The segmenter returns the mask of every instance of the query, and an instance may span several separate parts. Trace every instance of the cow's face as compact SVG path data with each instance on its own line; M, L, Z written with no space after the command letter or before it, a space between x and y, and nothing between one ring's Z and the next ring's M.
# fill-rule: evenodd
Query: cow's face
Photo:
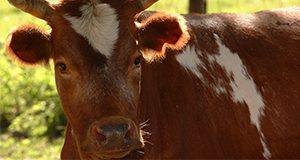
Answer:
M58 92L60 96L64 111L72 129L72 135L76 142L81 158L120 158L125 156L133 150L140 148L144 145L137 117L141 77L141 63L144 57L150 61L163 57L166 48L175 49L180 49L184 46L188 39L184 20L175 16L158 14L140 24L134 25L134 16L143 9L154 2L131 0L115 0L107 1L91 0L89 1L66 1L56 5L45 3L51 9L47 12L47 17L43 17L39 14L33 13L32 14L47 20L52 29L51 33L47 33L33 26L26 26L20 27L11 33L8 43L8 50L13 58L26 64L34 64L46 62L52 57L55 67L55 78Z
M127 154L131 151L143 147L143 141L139 129L139 121L136 119L137 115L137 107L139 96L139 89L142 55L136 50L134 37L121 38L122 34L129 35L130 29L134 27L130 25L127 15L132 14L115 8L123 7L116 3L96 3L86 2L82 3L74 2L70 2L57 9L53 21L51 36L52 37L55 68L55 75L57 87L62 103L64 110L71 125L82 155L90 154L106 158L118 158Z

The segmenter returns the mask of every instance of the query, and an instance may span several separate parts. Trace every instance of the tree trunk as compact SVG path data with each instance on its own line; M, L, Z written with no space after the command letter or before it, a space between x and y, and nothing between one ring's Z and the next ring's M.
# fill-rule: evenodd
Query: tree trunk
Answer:
M206 1L208 0L189 0L189 13L206 13L207 11L207 3Z

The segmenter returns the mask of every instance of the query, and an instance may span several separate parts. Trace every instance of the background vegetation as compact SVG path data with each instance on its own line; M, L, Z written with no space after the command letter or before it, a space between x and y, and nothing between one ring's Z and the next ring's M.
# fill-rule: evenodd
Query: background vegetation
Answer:
M7 58L4 49L4 43L8 33L13 28L24 23L33 23L47 30L50 28L43 22L10 6L6 0L1 0L0 3L0 159L58 159L63 140L63 132L66 121L63 115L58 97L56 92L54 79L52 65L38 68L25 68L17 65ZM300 5L300 0L208 0L208 12L252 12L265 9L282 7ZM187 13L188 0L161 0L153 6L150 10L161 10L171 12Z

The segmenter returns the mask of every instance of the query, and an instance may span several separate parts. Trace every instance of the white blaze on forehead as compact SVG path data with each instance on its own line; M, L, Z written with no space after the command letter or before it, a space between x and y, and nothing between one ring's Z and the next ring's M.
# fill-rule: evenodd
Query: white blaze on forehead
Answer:
M187 70L191 71L194 74L200 79L202 79L202 75L200 71L199 70L199 66L204 64L202 62L198 56L197 50L196 50L195 46L193 46L187 45L185 50L181 53L176 55L176 58L179 63Z
M233 79L230 84L233 90L232 96L234 101L247 104L250 114L251 123L256 126L259 132L260 136L260 140L264 149L264 153L263 154L265 158L270 158L271 156L270 152L265 142L265 138L260 126L260 119L264 114L264 107L265 105L261 93L257 89L256 85L252 78L249 74L245 66L238 55L238 54L233 53L224 45L222 43L220 39L217 35L214 35L219 49L219 55L214 56L209 59L215 61L225 69L228 74L233 76Z
M67 15L63 16L71 23L73 29L79 34L87 39L91 46L97 51L103 54L109 58L112 53L119 35L119 23L117 15L114 9L110 7L110 5L104 3L96 5L89 4L85 5L80 8L82 15L81 17L74 17Z

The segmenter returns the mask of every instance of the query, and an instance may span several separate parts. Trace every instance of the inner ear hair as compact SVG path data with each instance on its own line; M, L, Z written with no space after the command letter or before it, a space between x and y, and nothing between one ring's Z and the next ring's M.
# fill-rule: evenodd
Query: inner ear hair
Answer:
M51 53L50 34L32 24L25 24L27 25L22 25L12 30L9 34L6 43L6 51L8 55L11 59L19 64L26 66L34 66L38 64L47 65L49 62L50 57L51 59Z
M138 31L138 35L139 45L140 49L143 54L144 58L149 62L160 60L166 57L166 49L175 51L179 51L184 48L190 39L190 35L188 31L187 23L183 16L176 14L170 14L162 12L159 12L154 14L150 17L141 22Z

